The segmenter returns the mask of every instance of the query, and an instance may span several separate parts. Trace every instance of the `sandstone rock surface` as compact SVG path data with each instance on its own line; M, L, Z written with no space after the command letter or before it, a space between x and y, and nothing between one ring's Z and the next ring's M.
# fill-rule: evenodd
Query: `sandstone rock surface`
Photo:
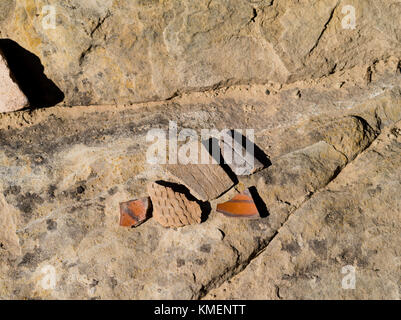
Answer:
M3 258L8 255L13 256L17 256L21 254L21 250L18 237L16 233L16 224L17 217L15 208L9 205L4 198L3 194L0 194L0 226L1 230L0 237L0 245L1 261L3 261L2 257Z
M400 0L253 1L241 0L203 1L136 1L111 0L99 1L1 0L0 5L0 48L14 41L33 54L38 66L65 94L64 105L0 115L0 299L124 299L279 298L400 298L399 200L401 92ZM119 204L127 200L148 197L147 186L151 181L167 181L165 166L146 162L147 134L151 129L168 130L170 121L176 122L179 129L190 128L200 136L202 129L254 129L256 143L272 163L266 168L248 177L241 177L238 185L210 202L210 213L200 223L176 228L165 228L152 219L134 229L119 227ZM231 219L216 212L216 205L230 199L247 187L255 187L266 206L267 215L257 220ZM342 290L343 266L356 267L356 290ZM355 7L356 29L343 28L345 5ZM44 5L54 5L56 10L55 29L43 27L52 20ZM51 276L52 286L43 284Z
M301 99L294 97L294 87L284 87L274 95L265 96L266 87L241 86L227 90L187 95L172 101L128 107L105 106L43 109L19 114L6 114L0 117L0 179L6 202L17 209L14 215L21 253L5 259L1 266L0 293L1 298L85 299L200 298L245 268L260 251L266 248L288 219L315 197L349 165L358 160L359 156L353 159L345 154L363 154L369 151L369 143L382 131L400 118L400 92L398 70L388 61L389 72L368 87L359 86L359 75L351 73L347 88L322 89L322 85L337 83L337 74L313 85L298 82L295 87L303 92ZM147 196L146 183L166 178L163 166L148 164L145 156L147 147L146 132L153 127L168 129L169 120L176 121L180 128L193 128L199 132L206 123L213 128L247 128L250 122L255 130L255 141L273 162L271 166L244 180L243 184L255 185L269 212L268 216L259 220L247 221L227 218L215 212L216 203L232 198L231 193L211 202L212 210L205 222L173 230L164 228L152 219L134 229L119 228L119 202ZM56 275L56 287L43 288L42 280L50 271ZM332 129L331 140L325 138L326 126ZM323 202L315 204L317 212L325 206ZM383 172L383 180L387 173L386 166L378 166ZM383 210L371 211L378 219ZM394 158L391 163L394 169L399 161ZM322 237L332 237L322 232ZM365 168L373 173L376 169Z
M197 1L183 0L159 1L123 0L87 1L73 0L68 2L62 1L36 0L30 1L2 0L0 19L0 37L12 39L28 50L39 56L46 69L46 74L65 92L67 105L109 104L126 103L166 99L181 93L196 90L202 90L236 84L259 83L291 83L297 80L314 79L357 66L370 65L373 70L375 61L394 56L400 56L401 4L396 0L345 0L270 1L227 0L221 1ZM343 13L343 8L350 5L354 6L356 25L354 30L343 26L343 20L348 21L347 13ZM48 5L55 6L55 29L48 28L51 11L43 8Z
M400 275L400 255L401 199L399 191L401 186L401 135L398 133L401 127L400 121L395 127L385 130L368 150L342 171L336 179L297 210L289 219L263 253L253 260L245 270L217 289L211 291L206 298L229 299L400 299L399 279ZM349 287L344 279L353 270L355 276L355 287Z

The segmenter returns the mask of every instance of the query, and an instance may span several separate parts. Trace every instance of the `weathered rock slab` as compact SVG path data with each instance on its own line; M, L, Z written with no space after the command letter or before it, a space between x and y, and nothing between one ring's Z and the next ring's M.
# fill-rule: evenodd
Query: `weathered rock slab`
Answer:
M129 1L123 0L87 1L73 0L68 2L41 0L27 1L3 0L0 15L0 34L2 38L12 39L41 59L48 77L54 81L65 94L67 105L82 105L128 103L166 99L180 93L238 84L274 82L279 85L297 80L316 79L357 66L369 65L388 56L400 56L401 6L398 0L339 1L335 0L279 1L251 1L243 0L205 1L178 0L168 1ZM356 25L354 29L343 27L342 20L349 21L342 9L348 5L354 6ZM55 26L48 29L51 11L42 10L49 4L55 6ZM367 81L375 78L373 74Z
M240 86L229 90L190 95L167 102L129 106L88 106L69 108L59 107L0 115L0 180L6 202L15 209L15 231L20 247L20 254L6 257L0 265L0 298L79 299L183 299L198 298L238 273L265 247L296 210L319 194L320 190L350 164L344 150L356 155L366 148L370 135L359 132L370 129L352 121L339 121L349 116L360 116L376 131L382 130L400 116L399 76L393 73L367 87L350 82L340 89L334 85L343 78L334 75L313 86L301 82L296 85L302 92L302 98L294 97L295 88L289 87L267 96L264 86ZM204 222L175 230L163 228L153 218L135 229L121 228L119 224L119 203L148 196L146 186L151 181L165 180L166 176L162 166L148 164L145 155L149 145L146 141L147 132L154 128L168 129L169 121L176 121L180 128L192 128L198 132L206 126L220 130L228 128L255 128L255 142L271 158L272 165L266 169L266 175L258 174L266 188L258 190L270 212L266 218L250 221L228 218L215 212L215 206L228 198L211 201L212 211ZM323 135L309 133L320 129L323 133L333 120L333 141L326 141ZM55 287L42 286L49 275L55 275ZM374 213L381 220L383 211L379 210ZM316 208L323 208L324 202L315 204ZM226 196L231 199L233 188Z
M342 171L336 179L297 210L293 214L261 255L254 259L245 270L207 295L207 299L400 299L400 263L401 199L399 191L401 187L401 122L394 127L386 129L368 149Z

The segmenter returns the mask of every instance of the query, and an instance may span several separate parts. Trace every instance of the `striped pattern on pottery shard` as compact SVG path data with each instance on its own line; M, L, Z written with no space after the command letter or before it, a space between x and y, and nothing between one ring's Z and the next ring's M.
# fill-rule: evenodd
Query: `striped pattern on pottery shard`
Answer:
M241 176L246 175L250 175L259 170L265 167L254 155L255 153L255 146L253 142L248 140L246 142L246 147L245 149L242 142L243 136L236 131L232 132L228 131L220 136L220 148L221 148L223 157L230 168L236 175Z
M235 196L230 200L226 202L218 204L216 210L221 213L225 215L230 217L245 218L255 219L260 218L260 215L249 190L250 189L246 189L245 191Z
M148 217L149 204L149 200L150 199L146 198L139 199L120 203L120 226L129 227L136 227L146 221Z
M158 223L165 227L180 227L193 224L199 224L201 221L202 210L197 202L188 200L184 193L174 192L172 188L163 186L154 182L147 185L148 192L151 198L153 209L153 216Z
M14 80L5 58L2 52L0 50L0 113L16 111L28 107L29 103L27 98L18 85Z
M199 159L203 159L202 163L210 163L208 164L169 164L165 165L166 170L176 179L178 183L185 185L196 198L203 201L207 201L215 199L233 187L234 183L230 177L222 167L209 153L202 143L198 143Z

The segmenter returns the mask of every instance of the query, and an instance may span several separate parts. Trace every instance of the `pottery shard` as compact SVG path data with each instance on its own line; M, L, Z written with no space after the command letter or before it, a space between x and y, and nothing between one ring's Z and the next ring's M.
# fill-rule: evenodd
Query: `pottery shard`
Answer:
M233 181L223 168L207 151L203 144L199 144L199 157L202 159L201 164L169 164L165 166L166 170L181 184L185 185L196 198L203 201L207 201L215 199L233 187L234 183Z
M27 98L21 90L18 85L14 80L5 58L0 50L0 111L1 113L14 111L22 109L28 106L29 103Z
M220 137L220 147L222 151L223 157L225 161L234 173L239 176L246 175L250 175L257 171L265 167L255 156L255 146L252 141L248 140L245 143L245 148L243 142L242 144L243 135L238 133L237 131L232 132L228 130L225 134Z
M129 227L136 227L146 221L148 217L149 202L149 198L143 198L141 199L133 200L125 202L120 203L120 226Z
M148 192L151 198L153 209L153 216L158 223L165 227L180 227L193 224L197 224L201 222L201 208L197 202L188 200L184 193L174 192L172 188L163 186L157 183L150 183L148 186Z
M244 192L240 193L235 196L230 200L226 202L217 204L216 211L224 214L229 217L242 218L255 219L260 218L260 215L250 192L248 188Z

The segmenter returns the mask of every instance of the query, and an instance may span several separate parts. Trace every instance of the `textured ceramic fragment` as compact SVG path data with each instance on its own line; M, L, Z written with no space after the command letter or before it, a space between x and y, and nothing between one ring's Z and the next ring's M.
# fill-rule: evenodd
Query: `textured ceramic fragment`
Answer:
M209 153L203 144L199 143L199 164L194 164L190 163L186 164L169 164L165 166L166 170L181 184L185 185L196 198L203 201L207 201L215 199L233 187L235 183L233 181L220 164L216 162Z
M243 218L249 218L253 219L260 218L260 215L250 192L248 188L245 191L235 196L230 200L226 202L217 205L217 211L225 215L230 217Z
M175 192L172 188L163 186L155 182L148 184L148 192L151 198L153 209L153 216L158 223L165 227L180 227L193 224L197 224L201 222L201 216L202 212L198 203L194 201L188 200L185 194L179 192Z
M120 203L120 226L129 227L134 227L138 226L142 223L148 219L149 203L149 198L144 198Z
M230 130L220 137L220 145L224 159L225 161L234 173L239 176L244 175L250 175L259 170L265 166L255 157L255 146L253 142L249 140L245 140L245 148L243 142L242 144L243 135L235 131Z

